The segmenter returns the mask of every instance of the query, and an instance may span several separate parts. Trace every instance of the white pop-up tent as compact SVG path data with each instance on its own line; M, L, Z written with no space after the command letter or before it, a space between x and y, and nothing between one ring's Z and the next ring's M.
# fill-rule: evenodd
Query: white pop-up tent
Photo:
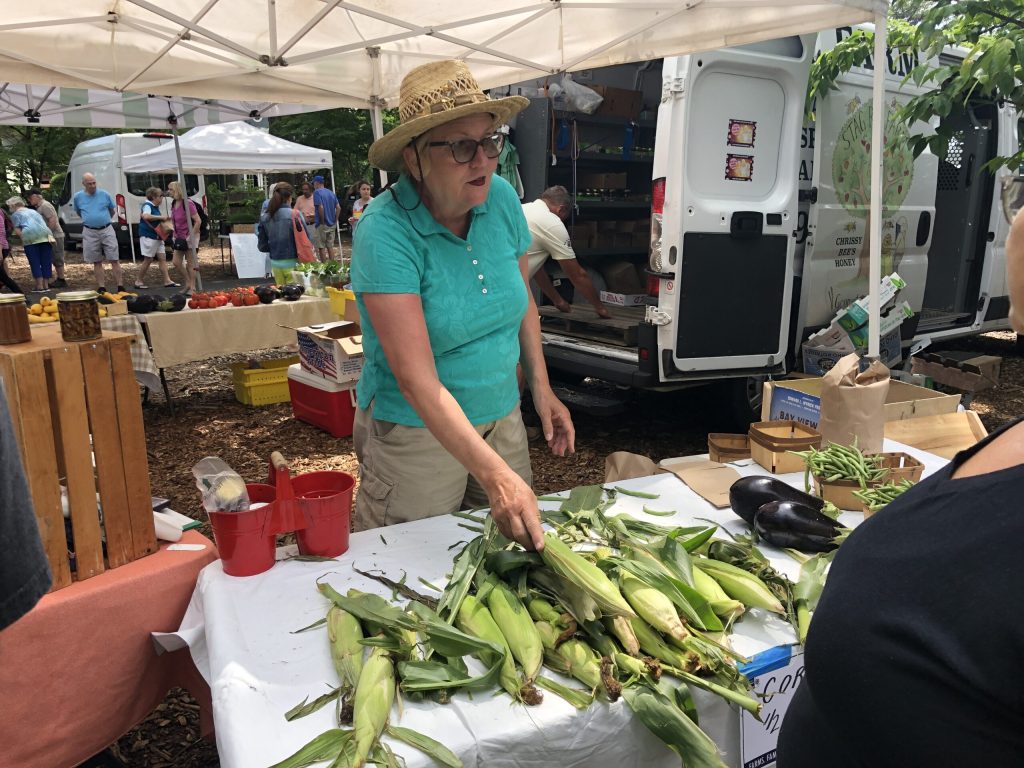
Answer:
M564 72L691 53L874 21L876 32L876 61L884 61L887 0L491 0L484 6L440 0L185 0L161 5L151 0L77 0L71 5L9 3L0 22L0 71L13 82L207 98L253 100L367 108L373 110L375 134L381 135L380 108L396 105L402 76L418 64L445 58L465 59L483 87L496 87ZM880 279L883 68L876 66L874 82L870 247L871 327L870 354L878 354L878 284Z
M245 122L238 121L197 127L181 135L179 140L180 166L184 171L194 173L241 173L297 171L332 167L332 153L328 150L309 147L274 136ZM179 164L178 153L174 144L165 144L144 152L127 156L123 160L123 171L128 172L165 172L178 170Z

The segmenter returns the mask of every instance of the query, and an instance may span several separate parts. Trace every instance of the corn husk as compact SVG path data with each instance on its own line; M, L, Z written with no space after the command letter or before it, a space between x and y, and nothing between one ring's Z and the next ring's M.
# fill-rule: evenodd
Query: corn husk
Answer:
M541 554L545 564L563 578L571 582L586 592L598 605L603 615L632 617L636 614L623 597L613 582L595 565L580 555L574 552L554 534L547 532L545 536L545 547Z
M385 726L395 697L396 688L394 667L388 652L381 648L373 648L362 669L355 693L353 727L356 749L351 768L362 768Z
M526 608L515 594L504 583L497 581L487 596L487 604L492 617L500 630L514 658L522 667L527 682L532 682L538 675L543 662L543 647L541 638Z

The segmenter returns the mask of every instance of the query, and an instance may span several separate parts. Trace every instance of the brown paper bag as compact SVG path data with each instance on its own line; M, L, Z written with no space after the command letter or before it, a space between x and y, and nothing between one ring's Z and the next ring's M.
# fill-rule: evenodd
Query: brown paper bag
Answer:
M873 361L862 373L859 369L859 356L854 352L839 360L823 378L821 397L819 430L822 435L822 447L832 443L851 446L856 438L856 446L865 453L878 452L882 450L884 435L884 407L887 397L890 378L889 369L880 361Z
M606 458L605 467L605 483L613 482L658 474L663 471L649 458L638 454L624 451L610 453Z
M660 467L675 475L695 492L717 508L722 509L730 506L729 489L741 476L734 468L699 457L687 457L671 462L661 462Z

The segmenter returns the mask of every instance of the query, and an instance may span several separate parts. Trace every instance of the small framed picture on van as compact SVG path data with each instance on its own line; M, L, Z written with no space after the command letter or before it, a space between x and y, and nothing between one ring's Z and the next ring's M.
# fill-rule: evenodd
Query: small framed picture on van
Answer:
M743 181L752 182L754 157L746 155L726 154L725 180Z
M727 140L728 146L745 147L754 147L756 136L756 122L734 119L730 119Z

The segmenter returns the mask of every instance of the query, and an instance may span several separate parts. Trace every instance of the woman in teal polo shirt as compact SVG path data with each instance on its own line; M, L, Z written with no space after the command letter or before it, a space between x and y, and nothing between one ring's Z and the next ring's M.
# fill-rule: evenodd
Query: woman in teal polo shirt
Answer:
M531 238L517 195L509 184L494 174L504 136L495 130L529 103L522 97L489 100L462 61L441 61L415 68L402 81L399 107L400 125L371 146L369 160L376 168L403 172L399 181L364 212L354 239L352 281L360 311L366 362L359 385L354 441L360 462L361 484L356 506L356 528L363 529L450 513L464 507L489 507L500 531L529 548L541 548L543 541L520 410L516 368L521 362L549 447L556 456L574 451L574 429L568 411L552 393L542 356L538 316L525 279L525 254Z

